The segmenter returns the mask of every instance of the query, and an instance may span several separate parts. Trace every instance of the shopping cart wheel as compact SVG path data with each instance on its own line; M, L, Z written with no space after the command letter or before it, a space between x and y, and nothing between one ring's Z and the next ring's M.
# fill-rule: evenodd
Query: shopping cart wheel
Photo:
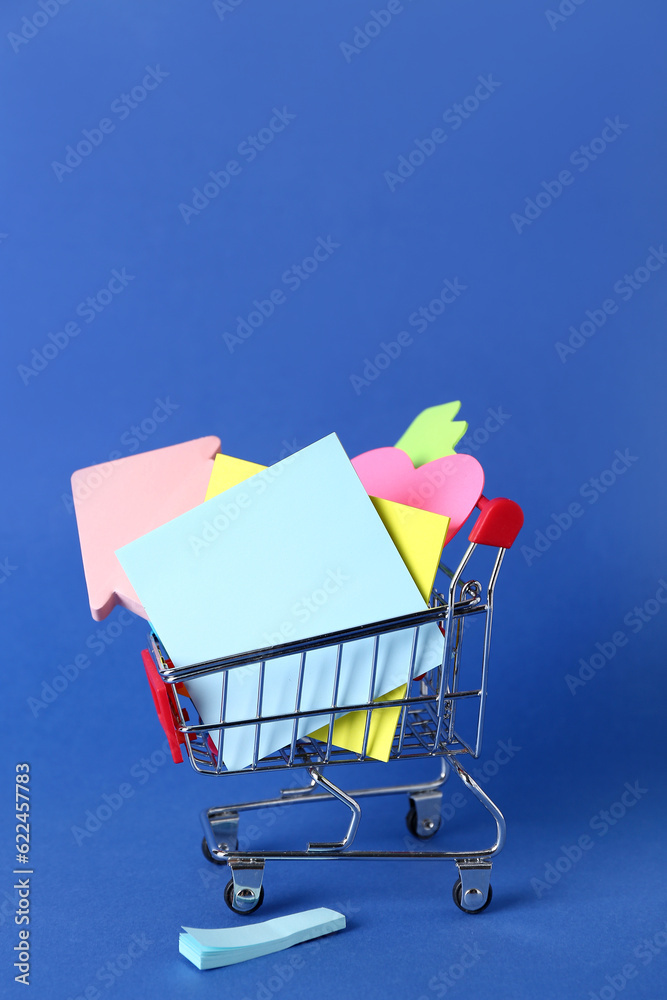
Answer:
M262 905L264 897L264 887L261 886L258 899L256 903L248 908L235 905L234 890L234 881L232 878L227 884L224 891L224 898L227 905L233 912L243 915L248 915L256 911ZM250 896L249 890L241 889L241 895L247 892Z
M409 831L412 835L420 839L429 839L437 833L440 828L441 822L441 817L437 815L437 818L425 817L420 820L418 817L415 805L411 803L410 807L406 816L406 824Z
M203 854L208 861L214 864L221 865L226 865L226 861L215 858L211 853L207 843L206 838L203 837L201 846Z
M481 912L489 906L492 898L492 888L489 883L488 894L486 900L483 905L475 909L470 908L464 905L462 901L462 883L460 877L454 884L452 893L454 901L459 908L466 913L476 914Z

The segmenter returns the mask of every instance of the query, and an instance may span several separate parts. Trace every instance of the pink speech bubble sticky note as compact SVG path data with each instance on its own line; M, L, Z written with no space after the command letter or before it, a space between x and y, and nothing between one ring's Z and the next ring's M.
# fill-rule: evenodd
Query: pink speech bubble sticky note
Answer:
M91 611L94 620L103 620L117 603L143 617L147 616L114 551L204 502L215 456L220 449L220 438L209 436L78 470L71 477L72 491Z
M411 458L403 451L394 447L383 447L363 453L351 461L367 492L371 495L447 516L451 519L447 534L447 543L451 540L470 515L482 493L484 482L484 474L481 465L474 457L464 454L457 454L436 459L415 469Z

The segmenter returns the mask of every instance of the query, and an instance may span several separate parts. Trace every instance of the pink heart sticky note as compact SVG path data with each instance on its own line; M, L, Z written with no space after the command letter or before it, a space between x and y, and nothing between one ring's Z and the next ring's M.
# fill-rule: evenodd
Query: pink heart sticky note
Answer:
M484 474L480 463L473 457L466 454L456 454L440 458L415 468L411 459L406 453L396 447L383 447L363 453L351 461L367 492L371 495L450 517L450 522L446 541L450 541L470 515L482 493L484 482Z
M216 452L220 450L220 438L209 436L78 470L71 477L73 498L92 617L102 621L117 603L143 617L147 616L114 551L204 502Z

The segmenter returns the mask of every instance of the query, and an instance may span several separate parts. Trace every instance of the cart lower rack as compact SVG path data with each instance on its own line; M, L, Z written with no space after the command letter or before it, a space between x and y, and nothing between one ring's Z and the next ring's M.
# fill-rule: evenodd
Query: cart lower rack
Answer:
M265 862L290 859L447 859L455 861L459 875L453 890L454 901L464 912L479 913L491 902L491 862L504 846L506 824L499 809L466 770L461 759L480 755L486 699L494 590L506 549L512 545L524 519L520 508L510 500L481 498L478 503L481 513L470 534L470 543L456 571L440 567L449 579L446 595L435 589L428 609L411 615L176 669L154 633L151 637L152 655L145 649L143 657L157 709L175 759L180 761L183 747L195 771L209 775L306 768L311 781L306 785L282 790L275 799L209 808L201 813L204 855L213 863L229 865L232 877L225 890L225 901L235 912L249 914L260 906L264 897L263 880ZM473 850L356 851L351 849L361 818L361 797L407 794L410 806L406 821L411 834L425 841L436 834L441 824L442 787L453 771L493 818L497 835L490 846ZM411 654L406 675L412 678L402 697L381 700L381 708L398 710L398 721L388 760L430 757L440 758L440 774L433 782L344 791L322 772L324 767L373 760L369 747L372 714L378 711L378 701L373 700L376 674L385 644L398 631L411 635ZM239 851L238 830L240 813L286 805L336 800L350 811L349 827L342 840L309 844L301 851ZM300 656L295 710L279 715L263 713L262 694L266 670L279 669L281 657ZM368 699L357 704L344 704L337 696L346 646L366 639L372 654ZM227 671L251 666L259 672L257 714L253 718L231 721L225 717ZM301 697L310 655L326 649L335 660L333 692L328 703L303 711ZM215 674L222 681L221 713L215 724L191 721L192 705L187 688L188 682ZM240 772L229 772L223 762L225 733L238 726L254 727L254 753L251 765ZM335 719L350 712L365 712L363 742L356 753L333 744ZM482 620L481 654L473 685L463 685L463 638L470 619ZM426 671L414 678L421 633L436 624L442 634L441 651ZM486 585L462 578L478 544L498 550ZM292 740L269 756L259 757L262 726L292 722ZM299 736L301 722L314 718L316 727L323 716L328 718L327 740ZM468 720L458 719L467 706Z

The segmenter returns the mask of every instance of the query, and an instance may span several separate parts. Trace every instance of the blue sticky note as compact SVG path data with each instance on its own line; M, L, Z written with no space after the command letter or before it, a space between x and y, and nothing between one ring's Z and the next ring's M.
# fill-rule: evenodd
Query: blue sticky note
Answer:
M118 550L117 555L176 667L323 634L425 609L426 604L335 434L331 434ZM261 710L263 716L293 712L296 708L300 656L294 655L266 663ZM373 657L372 638L349 643L344 649L337 701L339 707L368 701ZM381 637L373 697L378 697L408 681L413 634L411 630ZM336 650L324 649L308 653L299 707L305 710L323 709L332 703ZM257 717L259 665L251 665L228 671L225 720L235 721ZM219 674L188 681L188 690L205 724L215 726L221 719L222 682ZM227 730L221 752L228 769L238 770L253 762L256 726L245 726ZM442 635L435 624L420 629L418 663L421 671L433 667L442 655ZM292 741L293 722L263 723L259 743L260 759ZM300 720L298 736L304 736L330 721L328 714Z
M295 945L345 928L346 920L344 915L332 909L321 907L258 923L232 928L208 929L185 927L179 937L179 951L200 969L212 969L237 963L289 948Z

